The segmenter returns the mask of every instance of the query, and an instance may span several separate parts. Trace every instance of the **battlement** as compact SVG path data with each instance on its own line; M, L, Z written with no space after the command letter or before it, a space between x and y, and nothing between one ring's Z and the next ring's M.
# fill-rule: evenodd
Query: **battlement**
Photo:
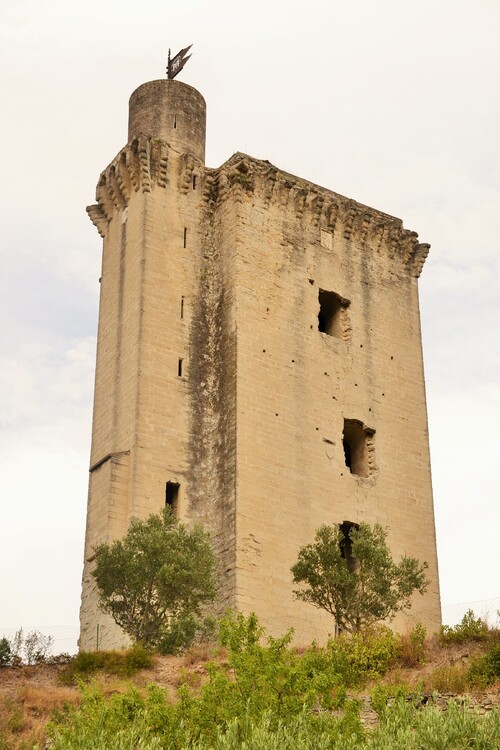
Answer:
M202 183L202 194L209 207L222 202L230 196L237 201L251 200L258 194L270 211L274 207L283 212L288 212L298 221L312 224L331 236L323 241L333 243L340 239L358 241L375 253L386 253L388 257L400 260L412 276L419 278L430 248L430 244L419 242L417 233L404 228L402 220L358 202L279 169L270 162L256 159L238 151L218 169L205 168L192 153L176 154L177 173L175 177L180 193L185 193L191 185L195 168ZM124 147L101 175L96 190L97 204L88 207L87 212L102 237L106 235L107 228L115 212L120 212L127 208L132 192L149 192L155 187L163 188L167 186L170 145L156 138L140 135Z

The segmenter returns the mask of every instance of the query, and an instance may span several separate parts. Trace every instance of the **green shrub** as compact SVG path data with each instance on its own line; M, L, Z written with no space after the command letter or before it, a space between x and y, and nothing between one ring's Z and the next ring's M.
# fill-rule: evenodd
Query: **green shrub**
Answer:
M413 695L421 695L420 688L415 689L403 684L395 685L379 684L372 690L370 697L370 704L379 717L384 716L389 707L397 700L406 699Z
M137 691L130 690L124 695L114 695L107 700L95 689L85 688L80 708L71 708L53 722L49 730L52 750L238 750L390 750L492 750L500 745L500 714L497 709L483 716L451 701L444 713L431 706L418 709L403 697L398 697L381 711L379 724L367 735L361 727L355 710L348 710L339 718L329 712L317 713L304 708L288 718L279 717L273 709L267 709L257 716L246 710L227 721L216 719L209 734L201 722L193 723L193 718L199 719L200 714L184 714L184 705L167 703L164 691L152 685L146 697L141 697Z
M79 707L69 707L55 716L49 730L52 750L235 750L240 747L249 750L373 750L486 750L498 746L500 739L500 719L497 711L483 717L452 704L444 714L426 706L417 710L418 690L413 701L409 700L410 689L405 686L379 686L372 692L371 701L381 723L367 735L359 719L359 702L346 699L346 684L360 684L369 677L380 674L398 657L399 640L389 630L332 641L325 650L314 645L301 655L291 647L292 631L279 638L267 638L255 615L227 615L220 625L220 640L227 650L227 664L207 663L208 680L201 686L186 673L175 702L169 702L166 690L151 684L145 696L130 687L125 694L114 694L107 700L96 687L82 686L82 700ZM125 660L127 652L97 652L77 656L82 672L113 667Z
M473 610L469 609L463 617L460 623L452 627L447 625L443 625L440 630L439 636L439 640L442 644L455 643L463 643L469 641L477 641L484 640L488 635L488 626L480 617L476 618L474 614Z
M192 613L181 617L171 618L168 626L164 626L162 630L162 635L158 645L158 651L163 654L176 654L185 650L195 643L207 642L216 643L217 621L214 617L209 616L202 618Z
M240 614L230 615L223 618L220 627L220 641L228 650L228 659L231 675L223 668L212 666L209 671L211 681L202 689L201 696L208 701L222 702L231 708L227 720L247 712L251 716L261 716L265 710L273 710L277 716L284 718L297 714L305 706L326 709L342 705L345 699L345 691L340 682L339 676L333 667L326 652L315 648L299 656L291 646L293 630L278 638L268 637L263 646L264 633L254 613L247 618Z
M475 686L486 686L492 684L500 679L500 642L495 642L484 655L473 660L467 674L467 678L469 683Z
M103 671L109 674L125 677L131 676L141 669L149 669L153 664L153 658L150 652L138 643L126 650L112 651L79 652L69 663L66 669L61 673L60 678L63 683L70 684L78 680L87 678L99 671Z
M490 750L500 745L500 714L497 710L482 716L465 706L461 706L453 701L449 702L445 712L431 706L419 709L400 697L385 711L367 743L360 746L360 750L406 750Z
M358 633L351 637L342 637L328 641L327 650L331 666L343 684L347 687L361 686L369 680L385 674L390 667L395 664L400 652L400 645L397 637L387 628L380 628L364 633Z

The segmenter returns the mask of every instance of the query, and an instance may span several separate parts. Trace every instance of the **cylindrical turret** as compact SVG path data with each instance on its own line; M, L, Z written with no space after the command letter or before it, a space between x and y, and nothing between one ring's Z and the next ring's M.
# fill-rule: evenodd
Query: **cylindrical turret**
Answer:
M147 135L162 140L181 153L189 152L204 162L205 156L206 116L206 104L202 95L191 86L174 80L165 79L147 82L136 89L131 96L129 102L129 120L128 141L141 134Z

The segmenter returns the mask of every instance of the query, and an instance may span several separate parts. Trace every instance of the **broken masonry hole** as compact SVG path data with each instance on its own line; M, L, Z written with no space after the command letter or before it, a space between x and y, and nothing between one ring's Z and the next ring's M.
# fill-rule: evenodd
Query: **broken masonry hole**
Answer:
M341 297L337 293L320 289L318 293L319 308L318 319L318 330L323 333L344 340L350 339L350 324L347 310L350 304L350 301Z
M343 439L343 443L345 463L351 474L354 474L361 477L369 477L372 468L368 460L369 448L373 450L373 437L375 431L366 427L361 421L352 419L344 419Z

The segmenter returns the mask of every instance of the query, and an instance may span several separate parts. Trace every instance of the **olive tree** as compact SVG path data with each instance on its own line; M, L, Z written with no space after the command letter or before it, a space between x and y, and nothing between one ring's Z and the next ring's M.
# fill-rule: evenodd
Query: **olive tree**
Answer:
M168 507L159 515L151 515L145 520L133 520L124 538L108 544L100 544L94 548L96 565L93 574L98 588L100 607L135 641L141 642L148 647L161 647L163 641L171 641L172 633L179 631L179 623L189 623L192 630L193 618L199 616L202 605L215 599L214 557L208 534L199 524L189 528L173 517Z
M304 584L294 592L296 597L328 612L334 617L338 632L346 631L354 633L381 621L390 620L398 613L409 609L414 592L424 593L429 583L425 573L428 566L426 562L420 563L416 558L404 556L398 563L394 562L387 544L387 530L377 524L373 526L363 523L337 526L322 525L316 532L314 542L299 549L298 559L291 569L294 583Z

